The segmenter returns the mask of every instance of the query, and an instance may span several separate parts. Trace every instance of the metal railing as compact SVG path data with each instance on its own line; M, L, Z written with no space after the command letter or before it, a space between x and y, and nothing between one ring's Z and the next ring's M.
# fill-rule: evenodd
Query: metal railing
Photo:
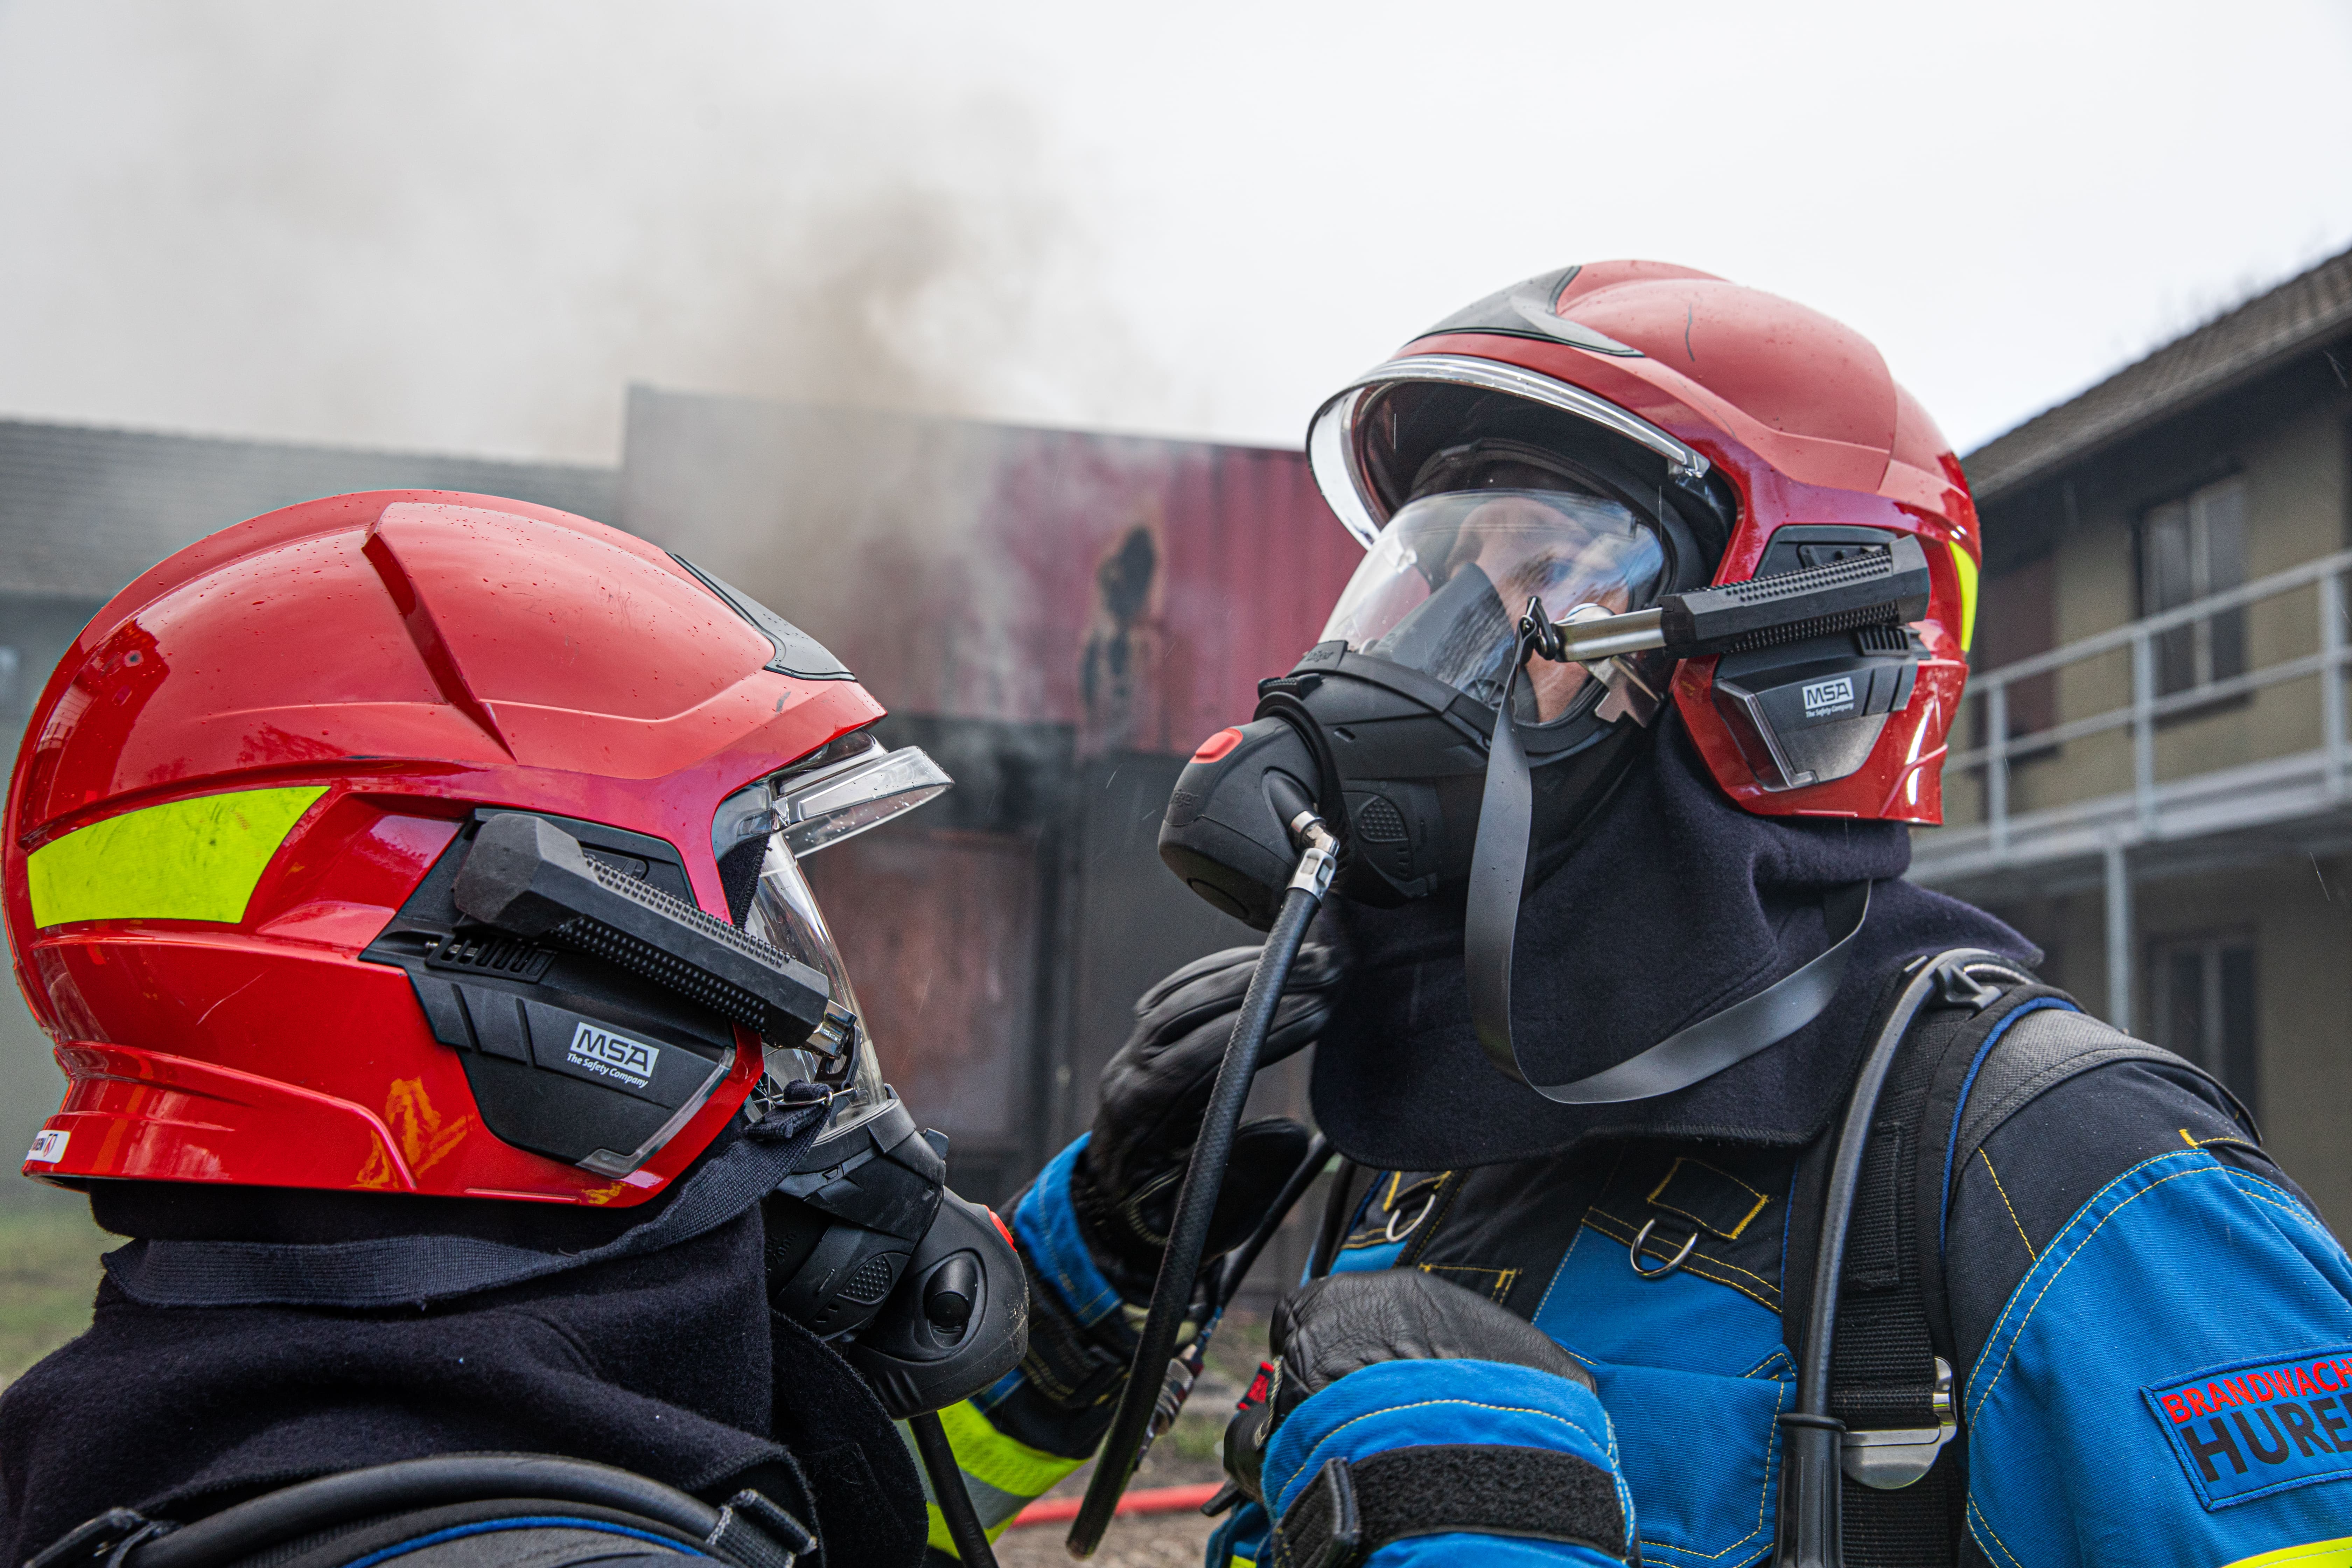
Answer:
M2352 763L2347 748L2345 694L2347 646L2344 574L2352 568L2352 550L2335 553L1991 670L1971 675L1963 708L1976 703L1986 743L1949 754L1947 774L1982 771L1984 809L1980 824L1955 823L1955 828L1980 827L1994 857L2008 854L2017 817L2011 808L2011 762L2104 733L2129 731L2131 769L2128 788L2104 793L2106 798L2128 794L2136 837L2158 836L2160 792L2157 771L2157 731L2165 720L2293 681L2317 679L2323 796L2329 803L2344 802ZM2158 692L2158 642L2165 634L2303 589L2316 595L2317 651L2167 693ZM2011 692L2018 684L2126 650L2130 658L2130 701L2029 732L2010 734Z

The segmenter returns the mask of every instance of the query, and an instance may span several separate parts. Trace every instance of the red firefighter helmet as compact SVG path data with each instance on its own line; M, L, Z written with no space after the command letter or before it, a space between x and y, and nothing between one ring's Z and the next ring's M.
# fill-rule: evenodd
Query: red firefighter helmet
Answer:
M884 711L829 652L754 601L646 542L585 519L516 501L441 492L385 491L306 502L231 527L167 559L115 596L69 649L35 708L6 799L4 897L17 978L70 1083L24 1167L49 1178L138 1178L632 1205L660 1191L702 1152L768 1074L840 1080L845 1110L887 1099L850 1022L846 979L791 853L861 827L946 786L919 753L885 753L866 731ZM473 924L450 901L470 842L518 813L550 844L672 924L747 925L806 969L789 970L833 1007L805 1048L778 1048L740 1019L617 961ZM793 782L822 775L845 811L793 811Z
M1716 780L1748 812L1940 822L1940 764L1964 680L1980 553L1973 503L1951 447L1860 334L1805 307L1691 269L1651 261L1612 261L1559 269L1499 292L1444 321L1325 403L1310 427L1307 450L1319 487L1344 523L1369 548L1428 475L1485 443L1507 456L1542 447L1541 421L1570 421L1587 434L1647 449L1676 481L1714 495L1729 525L1712 579L1718 584L1822 563L1898 534L1916 537L1930 564L1931 599L1904 659L1916 674L1866 693L1790 673L1785 694L1805 707L1759 701L1760 680L1715 657L1687 659L1673 674L1673 699ZM1816 703L1843 692L1866 711L1835 709L1831 743L1801 732Z

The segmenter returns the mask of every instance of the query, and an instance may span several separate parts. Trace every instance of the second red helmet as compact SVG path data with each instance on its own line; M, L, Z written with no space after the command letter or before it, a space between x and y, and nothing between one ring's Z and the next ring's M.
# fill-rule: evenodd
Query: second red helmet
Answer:
M1327 501L1371 553L1324 634L1356 649L1412 642L1395 631L1466 562L1483 562L1516 608L1538 591L1557 611L1577 603L1637 610L1665 594L1816 566L1910 539L1922 548L1932 585L1924 615L1903 628L1876 628L1841 656L1819 647L1764 648L1614 670L1671 696L1717 783L1750 812L1939 822L1945 744L1964 682L1980 552L1974 506L1951 447L1865 339L1816 310L1694 269L1644 260L1565 267L1504 289L1441 321L1326 402L1309 429L1308 454ZM1579 668L1528 667L1535 707L1520 716L1533 763L1608 695ZM1507 627L1472 627L1457 616L1441 643L1404 652L1447 680L1488 680L1509 639ZM1493 506L1500 491L1518 498L1517 513Z
M837 1129L888 1106L845 971L797 858L938 794L949 781L918 752L886 752L869 731L883 710L824 647L733 587L639 539L583 519L510 500L435 492L382 492L312 501L234 526L168 559L114 597L71 647L37 702L6 798L4 899L19 984L55 1046L69 1090L28 1153L26 1174L79 1182L123 1178L631 1205L666 1189L755 1093L800 1079L830 1094Z

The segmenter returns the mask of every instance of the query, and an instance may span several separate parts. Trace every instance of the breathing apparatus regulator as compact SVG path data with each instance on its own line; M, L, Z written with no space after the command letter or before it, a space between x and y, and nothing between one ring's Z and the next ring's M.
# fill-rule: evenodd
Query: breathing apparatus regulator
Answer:
M1786 1037L1829 1005L1868 910L1868 883L1833 890L1822 904L1828 948L1782 980L1602 1071L1569 1083L1531 1082L1512 1037L1510 964L1522 893L1567 858L1671 701L1725 792L1748 811L1937 821L1936 765L1964 671L1965 616L1954 614L1954 576L1972 589L1976 558L1965 489L1927 488L1930 471L1958 476L1931 426L1898 427L1908 405L1867 345L1823 317L1685 269L1617 262L1535 278L1464 310L1324 405L1307 444L1319 487L1368 553L1317 642L1287 674L1263 681L1252 721L1210 736L1180 774L1159 838L1161 859L1208 903L1269 934L1196 1144L1129 1381L1069 1546L1089 1553L1186 1363L1156 1377L1176 1345L1234 1127L1292 960L1326 891L1381 907L1446 893L1465 900L1465 956L1476 1037L1498 1071L1559 1104L1644 1100L1686 1088ZM1736 415L1681 363L1747 365L1744 393L1760 405L1806 372L1788 345L1837 335L1866 353L1879 380L1830 389L1883 400L1887 445L1872 482L1933 499L1940 515L1850 488L1860 463L1830 475L1831 443L1802 445L1835 396L1792 415L1760 409L1791 441ZM1676 431L1709 437L1726 457L1712 459ZM1666 425L1633 415L1629 402L1673 413ZM1637 343L1672 342L1673 368Z

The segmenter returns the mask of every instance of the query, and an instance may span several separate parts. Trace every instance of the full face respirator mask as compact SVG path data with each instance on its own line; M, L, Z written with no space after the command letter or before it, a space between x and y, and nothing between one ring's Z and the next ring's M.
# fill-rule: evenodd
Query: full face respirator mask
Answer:
M1026 1341L1026 1282L1008 1234L992 1213L948 1190L945 1135L920 1129L884 1077L845 964L800 865L800 858L890 819L943 792L952 781L918 749L888 750L862 731L723 801L714 818L713 845L736 925L697 908L674 850L658 840L583 821L520 813L478 812L378 945L405 969L437 1036L461 1050L486 1123L505 1140L625 1181L701 1108L733 1069L739 1026L761 1037L765 1070L743 1108L748 1121L821 1104L824 1119L814 1142L763 1204L770 1305L844 1352L896 1417L938 1410L987 1386L1018 1363Z
M1491 437L1434 453L1377 536L1318 641L1287 675L1264 681L1252 721L1210 737L1181 773L1158 839L1162 860L1206 901L1262 931L1271 925L1302 848L1293 826L1318 817L1340 841L1334 887L1364 904L1389 905L1449 892L1465 898L1465 942L1474 1026L1490 1060L1508 1076L1562 1103L1601 1103L1671 1093L1783 1037L1826 1004L1868 905L1866 886L1833 896L1825 910L1832 950L1771 989L1601 1074L1567 1085L1531 1082L1518 1062L1508 1011L1510 963L1522 891L1559 862L1635 756L1681 659L1718 653L1717 689L1738 702L1759 775L1807 784L1860 764L1885 713L1907 702L1920 652L1902 624L1926 614L1929 572L1916 541L1870 530L1831 529L1784 570L1708 588L1734 503L1695 452L1656 472L1559 435L1542 444Z
M1670 663L1654 653L1542 667L1511 681L1517 622L1529 600L1616 615L1653 608L1661 594L1704 584L1721 530L1698 496L1662 497L1631 472L1593 459L1576 463L1515 441L1487 440L1437 454L1372 546L1329 616L1322 636L1287 675L1263 682L1252 722L1210 738L1179 780L1160 837L1161 858L1204 900L1264 930L1297 857L1286 825L1310 805L1345 843L1334 887L1355 900L1386 907L1465 887L1470 876L1494 719L1507 684L1531 775L1534 840L1559 847L1630 763L1633 740L1655 715Z

